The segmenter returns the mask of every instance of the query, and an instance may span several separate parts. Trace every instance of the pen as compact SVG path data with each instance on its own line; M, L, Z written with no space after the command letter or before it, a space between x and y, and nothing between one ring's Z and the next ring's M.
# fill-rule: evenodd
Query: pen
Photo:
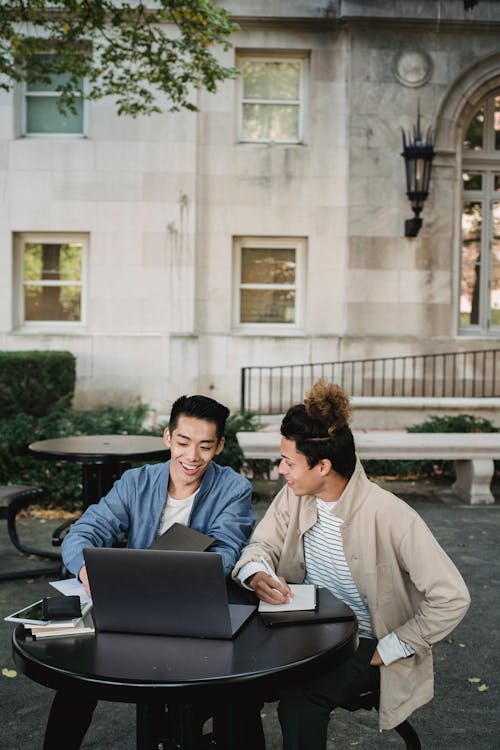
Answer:
M278 582L280 582L280 580L269 564L266 559L262 556L260 559L260 561L264 567L265 568L265 572L269 574L272 578Z

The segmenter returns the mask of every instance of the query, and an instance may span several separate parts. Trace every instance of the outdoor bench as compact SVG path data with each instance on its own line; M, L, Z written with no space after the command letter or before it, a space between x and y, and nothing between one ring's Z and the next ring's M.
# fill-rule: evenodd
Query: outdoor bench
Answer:
M491 488L494 469L494 459L500 459L500 433L411 433L400 431L370 430L353 431L357 454L361 460L373 459L384 460L453 460L455 465L455 481L452 487L453 492L466 502L474 505L495 503ZM261 430L256 432L237 432L237 438L246 460L265 459L274 461L280 458L280 432Z
M30 505L40 501L43 496L43 492L40 488L23 485L0 485L0 520L7 520L7 530L11 542L22 554L29 557L33 556L41 560L49 559L58 561L57 563L34 569L27 569L12 571L1 571L0 580L9 580L37 576L60 574L61 570L61 554L30 547L20 541L16 524L17 515Z

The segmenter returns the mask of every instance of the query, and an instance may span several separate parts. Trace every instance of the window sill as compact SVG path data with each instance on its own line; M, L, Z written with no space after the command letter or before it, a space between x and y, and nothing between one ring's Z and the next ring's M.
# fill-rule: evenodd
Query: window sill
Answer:
M59 327L55 325L37 325L29 326L23 325L13 329L12 331L12 335L29 336L59 336L88 335L88 331L84 324L79 323L73 325L63 324Z
M275 326L263 324L245 327L247 326L237 326L232 329L232 334L239 336L258 337L295 337L302 338L306 336L306 333L303 328L290 326L290 327Z

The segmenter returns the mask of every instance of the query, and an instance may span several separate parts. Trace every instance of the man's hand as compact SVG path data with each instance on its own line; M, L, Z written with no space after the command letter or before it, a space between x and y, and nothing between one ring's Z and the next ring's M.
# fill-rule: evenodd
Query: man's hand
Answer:
M383 663L383 661L377 649L376 649L374 653L370 662L370 665L375 666L381 666Z
M86 567L86 565L82 566L80 570L79 569L78 577L83 585L86 592L89 596L91 595Z
M254 590L259 599L270 604L282 604L288 602L293 597L293 593L283 577L279 577L279 582L270 575L262 571L258 571L247 579L246 583Z

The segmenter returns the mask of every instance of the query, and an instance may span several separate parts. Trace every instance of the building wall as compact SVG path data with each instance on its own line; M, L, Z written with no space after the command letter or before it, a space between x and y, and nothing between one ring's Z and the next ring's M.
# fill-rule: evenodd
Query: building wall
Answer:
M493 347L495 336L458 336L459 205L461 184L460 145L475 90L486 93L500 74L500 63L487 66L484 61L500 55L500 8L484 0L467 14L460 3L434 2L362 3L232 1L225 4L241 25L233 38L234 49L219 56L230 65L240 51L302 51L309 56L308 113L303 145L239 143L237 130L238 86L233 80L223 84L216 95L198 93L198 113L170 113L134 120L117 117L110 101L88 104L89 122L86 138L20 138L16 129L16 94L0 94L0 348L6 349L69 349L77 355L77 407L144 401L162 415L179 393L203 392L238 408L240 368L251 365L271 365ZM88 232L87 322L76 332L21 328L17 325L13 256L14 232ZM234 238L243 236L307 238L304 324L287 334L242 330L234 324ZM417 238L404 238L403 222L412 215L405 191L401 130L414 124L419 105L424 127L433 124L437 130L437 148L429 197L423 212L424 225ZM421 85L413 85L427 64L430 77ZM463 80L468 82L469 99L460 100ZM474 70L485 71L475 87Z

